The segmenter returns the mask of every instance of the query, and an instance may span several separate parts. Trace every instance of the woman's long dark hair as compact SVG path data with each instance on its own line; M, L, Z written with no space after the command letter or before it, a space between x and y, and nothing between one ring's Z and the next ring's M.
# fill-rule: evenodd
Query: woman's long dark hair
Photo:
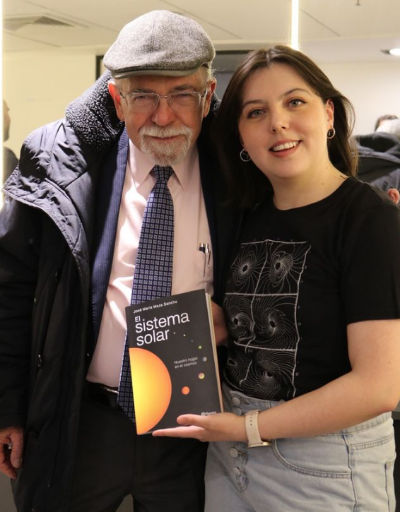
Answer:
M250 207L262 199L268 192L272 190L269 181L253 162L244 163L240 159L239 155L242 148L238 127L239 119L242 112L243 89L246 83L257 70L268 68L273 63L278 63L290 66L324 102L330 99L334 106L334 126L336 133L335 137L327 142L330 161L338 169L346 175L355 175L357 166L357 154L351 135L354 125L354 108L349 100L336 90L328 78L318 66L304 54L283 45L275 45L267 49L250 51L239 65L231 79L223 97L214 125L213 136L217 149L221 165L228 184L228 199L235 202L239 205Z

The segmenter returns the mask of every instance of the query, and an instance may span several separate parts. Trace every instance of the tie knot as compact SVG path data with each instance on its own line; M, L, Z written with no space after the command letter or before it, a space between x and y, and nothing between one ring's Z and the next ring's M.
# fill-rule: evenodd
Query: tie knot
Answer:
M170 166L165 167L159 166L154 166L151 172L156 178L158 180L156 181L160 180L162 181L167 182L174 171L173 170Z

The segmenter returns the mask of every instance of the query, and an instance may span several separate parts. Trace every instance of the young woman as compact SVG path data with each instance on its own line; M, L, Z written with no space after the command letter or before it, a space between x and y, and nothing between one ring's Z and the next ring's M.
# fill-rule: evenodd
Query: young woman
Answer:
M230 183L234 199L248 209L240 229L238 248L228 276L224 306L230 338L228 360L224 375L224 413L206 417L187 415L179 417L180 427L153 433L159 435L191 437L210 442L207 469L207 512L286 512L335 511L382 512L395 510L393 475L395 451L391 413L400 399L400 211L385 194L355 179L356 158L350 144L352 106L332 85L323 72L306 55L281 45L249 53L237 70L228 87L219 110L216 130L222 163Z

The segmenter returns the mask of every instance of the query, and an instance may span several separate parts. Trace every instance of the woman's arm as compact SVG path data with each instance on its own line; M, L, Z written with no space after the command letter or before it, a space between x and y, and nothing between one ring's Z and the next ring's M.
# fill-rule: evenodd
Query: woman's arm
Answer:
M353 323L347 328L349 357L352 368L350 372L318 389L263 412L259 414L258 422L261 439L314 436L337 431L362 422L395 408L400 399L400 319L395 320L378 320ZM182 415L178 421L183 427L162 430L154 432L154 436L192 437L205 441L229 440L234 441L247 441L243 417L227 413L205 417L193 415Z

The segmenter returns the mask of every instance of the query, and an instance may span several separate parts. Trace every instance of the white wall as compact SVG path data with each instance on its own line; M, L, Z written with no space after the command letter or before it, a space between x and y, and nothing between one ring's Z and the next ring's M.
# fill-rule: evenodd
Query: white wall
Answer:
M77 97L95 81L96 56L92 55L53 53L31 53L12 53L3 55L3 97L9 106L11 121L10 138L6 143L18 156L22 142L35 128L60 118L64 116L65 108L73 99Z
M373 132L376 119L385 114L393 114L400 117L400 59L395 59L391 63L356 64L319 64L323 70L331 80L335 87L343 93L354 104L356 115L355 134L364 134Z

